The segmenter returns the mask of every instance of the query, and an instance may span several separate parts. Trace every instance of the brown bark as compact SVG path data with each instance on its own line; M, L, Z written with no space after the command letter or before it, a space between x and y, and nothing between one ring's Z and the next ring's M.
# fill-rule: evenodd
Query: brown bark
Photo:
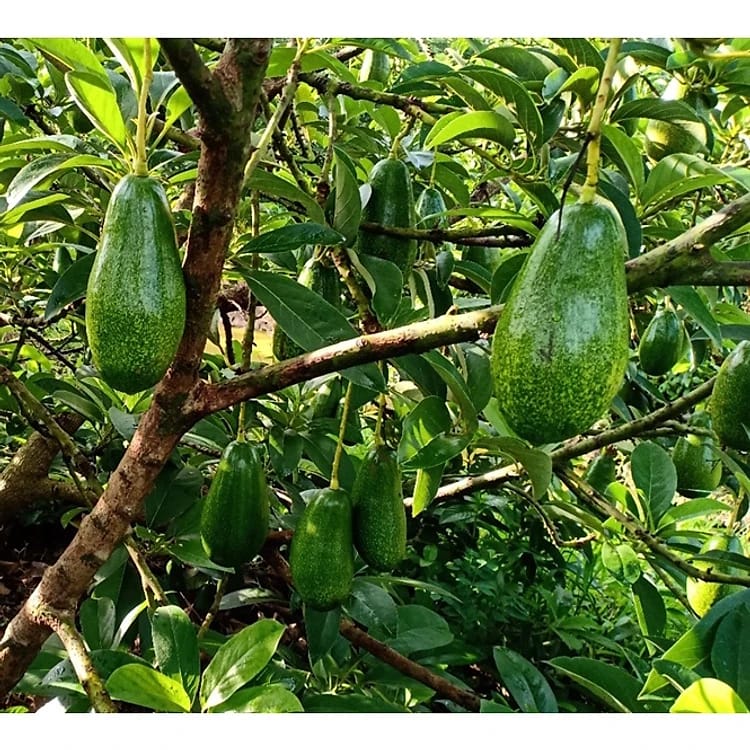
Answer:
M185 45L162 45L167 57L175 56L175 68L202 115L202 145L192 221L184 270L188 292L187 326L176 359L164 379L157 387L149 410L145 413L126 452L95 508L83 521L75 538L54 565L49 568L25 605L8 626L0 644L0 697L9 691L20 678L50 632L43 620L43 611L73 612L96 572L122 540L131 523L141 515L143 501L188 424L180 409L196 382L210 317L216 302L225 252L232 233L234 214L250 145L249 141L263 77L271 47L271 40L229 40L223 57L213 72L208 72Z
M56 499L74 502L82 502L79 490L72 482L48 478L48 473L54 459L61 449L56 440L35 432L19 450L0 475L0 523L8 520L39 503ZM67 412L58 418L58 423L68 434L73 434L83 422L83 416Z

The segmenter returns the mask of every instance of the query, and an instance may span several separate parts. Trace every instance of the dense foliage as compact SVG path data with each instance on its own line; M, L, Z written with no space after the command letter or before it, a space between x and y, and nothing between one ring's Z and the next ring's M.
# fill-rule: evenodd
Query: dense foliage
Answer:
M0 689L5 710L208 712L246 711L747 712L750 615L748 528L750 397L741 368L723 368L717 402L711 402L714 377L730 354L739 363L750 335L750 39L624 39L523 39L391 39L274 40L8 39L0 41L0 584ZM587 167L625 232L629 327L626 373L605 413L582 434L557 443L531 444L510 427L493 383L490 335L539 231L586 192ZM142 310L162 304L143 333L121 321L97 334L96 347L126 371L161 340L153 328L184 317L133 260L158 231L136 210L106 231L101 227L114 189L132 171L145 170L166 192L174 221L188 299L182 343L159 385L127 394L94 366L86 293L98 246L125 252L96 318L120 313L133 291ZM554 388L540 417L588 403L610 353L600 346ZM575 297L571 262L537 297L564 301ZM602 125L590 125L599 100ZM532 314L545 326L543 303Z

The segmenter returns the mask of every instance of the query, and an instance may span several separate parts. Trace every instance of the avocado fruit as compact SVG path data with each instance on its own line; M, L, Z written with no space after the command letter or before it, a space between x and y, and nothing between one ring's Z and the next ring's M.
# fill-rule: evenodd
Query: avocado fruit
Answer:
M682 436L678 438L672 453L672 458L677 474L677 489L684 497L695 497L713 491L719 484L722 474L722 468L721 461L715 456L711 441L692 434L686 437Z
M667 308L659 308L645 329L641 338L638 351L641 368L648 375L659 376L669 372L680 359L685 349L685 340L686 334L680 319L674 310Z
M329 610L345 601L350 594L354 573L354 563L352 529L352 506L348 494L342 489L325 488L319 491L309 501L297 522L290 550L290 565L293 584L304 604L318 610Z
M407 165L399 159L389 157L378 161L371 170L369 181L371 193L362 213L362 221L397 228L415 228L415 209L410 174ZM415 261L418 247L416 239L383 234L360 229L358 243L359 252L387 260L398 266L404 277L408 276Z
M164 189L158 181L148 176L127 175L120 180L113 191L106 211L95 260L88 280L85 315L87 335L94 365L104 381L117 390L127 393L135 393L153 386L163 377L176 353L184 330L186 314L186 292L171 212Z
M561 217L557 211L545 223L517 278L500 317L493 336L491 356L493 383L499 406L511 427L518 435L534 444L555 443L583 432L604 414L621 385L629 357L629 314L624 264L627 245L625 231L618 214L609 202L596 198L594 202L566 204Z
M708 581L688 577L686 583L686 592L688 601L691 607L699 617L703 617L717 601L744 588L738 585ZM712 551L725 551L745 555L741 540L735 536L722 531L711 536L701 548L701 553ZM740 575L744 572L733 567L705 561L696 561L694 566L704 571L710 568L729 574Z
M444 228L447 223L446 217L442 215L447 209L442 193L435 187L430 186L423 189L416 202L415 208L418 219L418 224L420 228L431 229Z
M723 362L718 372L708 408L711 417L713 428L722 445L741 450L750 450L750 437L747 432L750 428L750 341L742 340L730 353Z
M660 120L650 120L645 129L647 155L656 161L673 154L684 153L693 155L705 150L707 141L705 126L700 122L685 120L666 121Z
M392 571L406 555L406 514L403 499L401 474L396 457L382 442L371 447L362 460L352 490L354 544L362 558L374 569L380 571Z
M390 73L391 65L390 57L384 52L380 50L368 49L364 53L358 78L359 82L375 81L384 85L387 81Z
M209 558L218 565L235 568L251 560L260 550L268 533L270 492L266 482L264 471L254 447L247 442L231 441L223 452L202 507L200 526L200 535L203 546Z

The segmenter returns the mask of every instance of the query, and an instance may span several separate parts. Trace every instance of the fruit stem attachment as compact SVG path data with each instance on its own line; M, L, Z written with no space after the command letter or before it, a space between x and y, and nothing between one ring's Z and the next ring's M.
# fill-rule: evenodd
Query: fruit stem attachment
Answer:
M622 39L616 38L610 40L610 45L597 92L595 103L587 130L587 135L589 142L587 153L587 170L586 179L581 192L580 203L592 203L597 191L600 158L601 126L621 45Z
M148 172L146 146L147 122L147 103L148 95L153 76L153 68L151 44L151 38L144 38L144 69L143 78L140 85L136 131L136 155L134 167L135 174L139 176L146 176Z
M384 392L378 395L376 423L374 433L374 442L376 446L383 445L385 442L383 434L383 422L386 403L386 393ZM381 368L386 384L387 382L387 363L382 361Z
M403 139L409 132L415 123L416 119L415 115L410 115L404 125L394 138L389 153L389 158L395 159L399 158L398 153Z
M344 400L336 449L332 465L330 483L330 488L337 491L340 487L339 480L339 471L343 450L344 437L346 430L350 408L353 388L350 380L347 388Z

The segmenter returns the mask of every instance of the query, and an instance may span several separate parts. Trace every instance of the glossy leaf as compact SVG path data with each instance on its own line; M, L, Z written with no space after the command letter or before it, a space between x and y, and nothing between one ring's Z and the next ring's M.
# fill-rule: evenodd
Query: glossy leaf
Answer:
M419 605L403 605L398 608L397 636L386 641L391 647L407 656L415 652L430 650L441 646L445 646L453 640L453 636L447 623L442 617L430 609Z
M375 630L388 635L395 635L398 627L398 613L396 604L390 594L381 586L356 578L353 584L351 597L346 606L346 610L351 617L371 631Z
M120 149L123 154L127 154L128 144L128 136L126 126L114 90L109 82L105 83L101 77L85 71L72 71L66 74L66 83L72 97L98 130L114 142Z
M269 195L279 197L300 204L305 210L309 219L314 222L322 225L326 223L324 212L315 200L289 180L274 174L256 169L247 182L246 187Z
M127 664L114 671L106 682L106 688L111 698L152 709L153 711L170 713L177 712L188 712L190 708L190 698L180 683L150 667L139 664Z
M253 253L261 253L268 254L286 252L295 250L305 245L322 245L333 246L341 244L344 240L343 235L325 226L312 222L292 224L265 232L243 244L236 255L240 256Z
M628 179L636 194L640 194L645 180L643 160L640 150L629 135L618 126L604 124L602 128L602 149L621 169Z
M557 657L550 660L550 664L563 674L584 688L608 707L619 713L635 713L643 710L638 701L638 696L641 685L632 675L620 667L587 657Z
M412 499L412 517L416 517L420 513L427 508L435 496L439 488L445 467L445 464L440 464L427 468L417 469Z
M396 264L384 259L362 253L350 253L349 257L353 264L364 279L372 294L372 307L380 322L386 325L398 309L403 297L403 290L404 280L401 271Z
M681 101L644 97L622 104L615 110L610 118L610 123L635 118L644 118L669 121L676 120L686 120L699 122L700 118L693 108Z
M282 624L274 620L264 619L246 627L231 637L216 653L203 674L200 689L200 699L202 708L206 710L218 705L232 696L237 690L245 685L265 667L275 652L285 628Z
M605 543L602 547L602 562L605 568L617 579L624 583L632 585L641 577L641 571L639 562L636 554L630 545L624 544L612 545Z
M523 80L543 80L549 71L548 63L544 62L545 58L519 46L503 46L483 50L478 57L490 60L512 72Z
M145 503L146 523L152 528L157 528L165 525L194 505L198 501L203 480L201 473L197 468L190 466L179 467L170 464L165 467L159 475L150 493L146 496Z
M677 483L676 470L668 452L652 441L644 441L637 446L631 456L631 471L635 485L643 494L647 507L652 528L656 526L659 520L670 507L676 491Z
M735 182L730 173L723 171L694 155L681 153L666 156L652 169L640 193L640 199L642 204L651 208L667 203L683 195L709 187Z
M667 614L663 598L654 584L647 578L641 574L632 586L633 601L639 626L644 636L651 637L663 635L667 620Z
M49 320L57 315L69 304L85 297L89 277L95 258L95 253L92 252L75 261L57 280L48 299L44 315L45 320Z
M362 209L358 183L356 177L356 169L347 154L340 148L334 146L335 194L335 199L332 225L345 239L348 246L352 245L357 238Z
M64 70L72 70L87 71L96 75L103 80L107 79L106 71L96 54L83 43L71 38L32 38L28 40L47 57Z
M307 637L309 662L312 667L318 661L326 656L341 637L339 633L339 625L341 614L338 607L324 612L311 607L305 606L304 611L305 628Z
M670 713L749 713L748 707L731 687L725 683L715 678L702 678L686 689L676 700L670 709Z
M552 477L552 461L549 454L539 449L530 447L523 441L515 437L505 436L503 437L494 437L483 440L482 444L494 452L500 453L509 456L522 465L527 472L532 484L534 499L539 500L544 496L550 484Z
M504 117L496 112L481 111L466 113L451 113L442 117L435 123L425 139L425 148L433 148L454 139L469 138L481 138L497 142L509 149L513 146L515 135L512 124Z
M711 663L715 676L732 687L746 704L750 704L750 606L745 604L728 613L721 621L718 626L711 651Z
M174 605L168 605L157 608L152 617L152 636L156 662L160 671L182 685L191 700L196 694L200 676L200 661L196 631L187 614L180 608Z
M584 66L594 66L598 71L602 72L604 68L604 60L601 54L591 42L584 38L552 38L553 41L567 51L578 64Z
M507 689L522 711L526 713L556 713L558 709L557 702L549 684L542 674L533 664L516 652L506 648L493 647L493 657L501 679Z
M694 288L685 286L670 287L666 290L672 300L685 309L688 313L710 338L714 346L721 347L722 335L719 325L706 305L701 296Z
M138 90L144 77L147 73L145 55L145 40L140 37L135 38L109 38L105 40L115 56L123 67L131 83L133 89ZM156 61L159 55L160 47L158 41L154 38L150 38L150 48L151 60Z
M274 714L303 712L304 708L297 697L289 690L281 685L272 684L238 690L226 701L212 709L210 713L226 713L230 712L247 713L263 713Z

